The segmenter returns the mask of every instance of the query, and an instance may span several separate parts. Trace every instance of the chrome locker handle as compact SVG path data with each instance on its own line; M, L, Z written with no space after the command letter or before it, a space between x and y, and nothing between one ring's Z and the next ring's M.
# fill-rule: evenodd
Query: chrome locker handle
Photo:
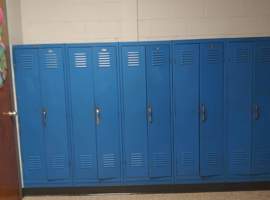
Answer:
M47 125L47 109L42 109L42 118L43 126L46 127Z
M149 123L151 124L153 120L152 117L152 115L153 111L151 106L148 106L147 111L147 118Z
M201 122L205 122L207 119L207 113L206 106L203 104L201 104L200 109L200 114Z
M255 120L259 120L260 116L260 108L258 104L255 104L254 107L254 118Z
M99 125L101 120L100 118L100 114L101 112L100 108L96 107L95 111L96 117L96 124Z

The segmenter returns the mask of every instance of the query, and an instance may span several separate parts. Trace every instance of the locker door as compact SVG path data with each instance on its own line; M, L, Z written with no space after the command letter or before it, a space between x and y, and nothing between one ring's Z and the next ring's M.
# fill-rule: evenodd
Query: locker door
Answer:
M200 124L200 176L209 176L222 175L224 170L223 169L224 164L223 160L224 150L223 117L224 96L223 75L223 65L224 61L223 46L223 42L210 42L208 43L202 43L200 49L201 58L200 73L200 111L201 115Z
M43 130L41 122L41 105L40 82L39 72L38 57L38 53L36 49L16 49L14 54L15 62L15 67L16 87L17 93L18 107L20 126L20 132L21 146L23 166L24 183L26 184L36 182L46 182L46 166L44 156L45 156L44 151L45 147Z
M230 42L227 46L228 64L226 67L226 116L227 141L229 165L229 174L234 175L246 175L250 173L251 157L251 125L252 121L251 117L252 91L252 43L246 42Z
M48 180L59 180L68 179L70 175L69 164L69 155L68 142L66 122L66 105L65 94L64 73L63 52L62 48L43 48L39 50L41 74L41 79L43 106L43 125L45 129L46 144L47 166Z
M259 174L263 174L270 173L270 127L270 81L270 41L263 41L261 42L257 42L256 47L256 61L254 69L255 74L254 81L254 106L253 104L254 113L253 122L254 120L253 145L253 160L252 158L253 166L253 173ZM257 111L257 116L255 115Z
M75 48L68 48L69 62L70 84L71 109L72 111L72 132L74 167L74 180L97 180L98 172L97 174L96 139L95 129L94 98L94 69L92 59L92 48L83 48L77 47Z
M148 131L149 157L150 177L154 178L163 177L169 177L172 175L171 170L171 147L171 141L170 122L171 124L170 115L170 45L168 44L160 45L152 45L147 48L147 68L148 102Z
M96 104L95 106L97 138L98 150L98 173L100 179L115 179L120 178L120 145L119 141L120 137L119 123L119 119L118 112L119 114L118 96L117 67L117 62L116 58L117 54L117 50L116 47L105 46L103 47L95 47L93 50L94 54L95 82L95 100Z
M123 122L124 130L124 141L126 169L126 178L144 178L148 177L148 173L147 142L147 132L146 109L146 81L145 58L145 50L143 46L127 46L122 48L122 60L123 82L123 94L124 118Z
M199 122L198 112L199 102L199 44L176 44L174 48L174 52L175 64L173 70L173 83L174 99L175 119L174 123L175 129L175 134L174 138L175 142L176 168L177 176L197 176L199 173Z

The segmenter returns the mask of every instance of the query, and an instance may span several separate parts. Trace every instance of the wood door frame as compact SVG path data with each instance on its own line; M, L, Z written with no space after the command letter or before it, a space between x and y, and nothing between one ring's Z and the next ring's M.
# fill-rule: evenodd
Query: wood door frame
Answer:
M1 6L4 12L4 20L2 25L3 29L2 30L3 32L2 37L2 41L4 44L6 49L5 50L6 59L7 65L7 73L8 73L6 82L5 83L4 87L9 88L9 90L10 110L16 110L15 102L16 98L16 95L14 94L13 85L13 79L14 77L12 75L11 54L9 42L8 24L7 15L7 7L6 0L0 0L0 8ZM14 136L14 143L16 146L16 153L16 157L18 176L18 181L19 195L22 200L22 181L21 170L20 165L21 167L19 148L19 144L17 128L18 124L17 123L17 119L14 118L13 126L11 131L13 132Z

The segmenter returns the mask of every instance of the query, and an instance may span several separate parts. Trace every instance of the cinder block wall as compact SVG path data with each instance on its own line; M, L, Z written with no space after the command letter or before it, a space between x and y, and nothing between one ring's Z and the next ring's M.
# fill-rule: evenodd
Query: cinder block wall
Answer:
M251 36L270 36L270 0L21 0L21 18L23 43L40 43L83 42L110 41L151 40L201 38L232 37Z

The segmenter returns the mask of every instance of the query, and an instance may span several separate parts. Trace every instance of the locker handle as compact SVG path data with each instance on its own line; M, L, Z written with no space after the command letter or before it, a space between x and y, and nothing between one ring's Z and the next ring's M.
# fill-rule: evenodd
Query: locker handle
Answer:
M47 115L47 109L43 108L45 109L42 109L42 118L43 126L46 127L47 125L47 117L48 113Z
M201 118L201 122L205 122L207 119L207 113L206 106L203 104L201 104L200 109L200 113L201 117L199 118Z
M254 109L254 118L255 120L259 120L260 116L260 108L258 104L255 104Z
M100 108L96 107L95 114L96 112L96 124L99 125L100 123L100 112L101 112Z
M147 115L148 122L151 124L153 120L152 117L152 111L153 111L151 106L148 106L147 111L148 114Z

